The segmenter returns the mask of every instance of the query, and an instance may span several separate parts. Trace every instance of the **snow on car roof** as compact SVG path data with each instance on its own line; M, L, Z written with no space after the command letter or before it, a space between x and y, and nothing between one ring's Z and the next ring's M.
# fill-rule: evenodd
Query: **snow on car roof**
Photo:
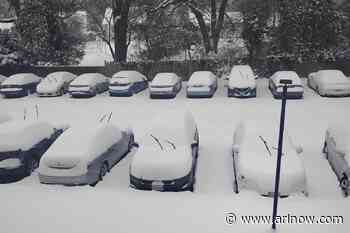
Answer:
M0 152L14 151L18 150L22 150L26 151L38 143L42 140L51 136L54 132L54 126L49 123L44 121L28 120L24 120L22 121L11 121L1 124L0 125Z
M111 83L117 81L119 79L128 79L130 83L131 82L138 82L147 80L147 79L144 75L137 71L133 70L123 70L125 71L120 71L113 75L111 80Z
M276 71L271 78L275 84L279 84L281 79L287 79L292 81L292 85L302 85L301 79L299 78L298 74L294 71Z
M217 79L217 77L210 71L195 71L191 76L188 82L188 85L212 85Z
M64 81L70 81L77 77L76 75L69 72L61 71L59 72L54 72L47 75L43 80L48 80L57 82Z
M62 86L65 82L69 82L75 79L77 77L73 74L68 72L55 72L46 76L46 78L42 79L40 83L39 83L37 87L37 91L41 92L39 91L46 92L44 91L50 92L50 89L51 91L53 87L57 87Z
M42 79L34 74L30 73L20 73L18 74L13 75L6 79L2 83L2 85L23 85L29 83L38 82Z
M328 83L344 83L342 82L350 83L350 80L346 77L342 71L338 70L321 70L316 73L315 78L319 79L321 82Z
M68 159L89 162L93 160L99 156L103 153L122 138L122 134L121 130L117 127L111 124L107 123L98 123L95 125L81 125L70 128L63 133L55 142L44 155L44 159L45 163L49 163L51 161L64 160Z
M234 87L241 88L248 87L252 88L256 87L255 76L253 72L253 71L249 65L237 65L233 67L229 76L229 84L228 82L229 87L234 88Z
M151 83L152 86L168 86L176 84L179 80L179 77L174 73L158 73L154 78Z
M79 76L72 82L71 81L71 85L92 85L103 82L107 82L107 78L103 75L99 73L86 73Z

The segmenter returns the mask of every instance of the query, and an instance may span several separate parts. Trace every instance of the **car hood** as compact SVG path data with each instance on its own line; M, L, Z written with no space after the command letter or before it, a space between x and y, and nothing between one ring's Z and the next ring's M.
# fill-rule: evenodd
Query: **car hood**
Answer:
M164 148L164 150L159 149L154 147L142 147L142 144L140 148L134 157L130 167L130 174L140 179L151 180L172 180L184 177L190 173L192 166L192 155L191 148L188 146L177 147L176 149Z
M42 82L38 84L37 88L37 92L53 92L58 91L61 87L62 85L60 83L56 82L55 83L49 82Z

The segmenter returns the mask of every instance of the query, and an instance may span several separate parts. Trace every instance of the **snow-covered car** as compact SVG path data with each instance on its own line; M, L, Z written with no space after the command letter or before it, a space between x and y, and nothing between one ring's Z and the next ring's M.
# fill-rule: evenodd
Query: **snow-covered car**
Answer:
M175 121L169 121L169 117L157 117L150 129L142 139L139 148L130 165L130 186L135 189L165 191L193 191L195 182L195 177L199 146L199 137L197 128L194 120L191 114L187 113L183 118Z
M282 97L283 89L283 84L280 83L281 80L289 80L293 82L290 84L286 84L288 85L287 94L287 99L299 99L303 98L304 88L301 80L297 73L293 71L278 71L272 75L269 81L269 88L274 98L279 99L283 98Z
M1 113L0 116L0 123L4 123L13 119L12 118L10 115Z
M103 178L110 169L124 157L132 148L134 144L134 136L131 130L122 130L115 126L109 123L101 123L91 126L80 126L72 127L63 133L61 137L55 142L43 156L39 166L39 179L41 183L50 184L75 185L84 185L88 184L93 186Z
M0 125L0 181L5 182L16 180L30 175L38 166L42 156L56 139L59 137L66 128L66 126L60 126L58 127L44 121L34 120L24 120L20 121L11 121L1 124Z
M140 72L132 70L125 70L123 71L119 71L118 73L114 74L110 80L109 86L109 90L110 96L131 96L140 92L144 90L148 87L148 82L147 77L140 73Z
M320 70L320 71L309 74L307 83L310 88L314 90L321 96L338 96L342 97L346 96L350 96L350 79L346 77L342 71L338 70Z
M68 90L69 85L76 77L77 76L69 72L55 72L50 74L39 83L36 90L37 90L37 95L40 96L61 96L67 92Z
M0 85L4 80L5 82L5 80L7 77L0 74Z
M228 78L228 97L241 97L245 98L250 97L256 97L257 92L256 89L256 80L255 82L256 75L254 75L254 73L252 69L249 65L235 65L232 69Z
M330 165L338 179L340 187L345 195L348 196L350 189L350 129L342 125L337 124L333 124L329 126L326 132L324 145L323 150Z
M104 74L96 73L86 73L79 76L72 81L69 86L68 90L69 94L73 97L91 97L95 96L100 93L102 93L108 90L108 84L109 86L108 78L103 75Z
M0 88L0 94L2 94L6 97L24 97L36 92L36 88L39 83L41 80L41 78L31 73L19 73L21 74L16 74L9 77L2 82Z
M212 98L215 93L217 89L218 85L217 84L217 78L212 72L208 71L195 71L191 76L187 84L187 90L186 88L187 93L187 97L191 98L194 97L207 97Z
M274 130L262 130L261 127L250 122L240 122L236 128L234 133L232 150L234 174L234 189L237 194L242 189L253 190L264 196L273 196L275 185L275 176L277 160L278 134L278 127ZM300 156L302 152L302 147L294 143L286 131L284 137L282 160L281 158L281 170L279 194L282 198L291 194L300 193L307 195L306 175L304 166Z
M182 85L182 79L174 73L158 73L151 82L150 85L149 90L150 94L150 98L163 97L168 97L175 98L177 94L181 91Z

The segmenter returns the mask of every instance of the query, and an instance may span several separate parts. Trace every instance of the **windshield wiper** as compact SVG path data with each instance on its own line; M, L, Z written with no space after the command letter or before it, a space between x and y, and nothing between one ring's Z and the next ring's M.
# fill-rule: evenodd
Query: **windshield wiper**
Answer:
M265 147L271 157L272 155L272 154L267 143L262 136L259 136L259 137L262 141L264 143Z
M162 151L163 149L163 147L158 138L157 138L151 134L150 136L157 142L161 149Z
M174 143L168 140L165 140L167 143L171 145L174 149L175 151L176 149L176 147Z

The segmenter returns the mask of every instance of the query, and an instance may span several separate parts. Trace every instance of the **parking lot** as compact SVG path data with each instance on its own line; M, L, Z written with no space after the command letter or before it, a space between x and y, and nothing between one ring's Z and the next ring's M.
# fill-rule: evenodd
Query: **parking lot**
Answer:
M280 101L273 99L267 87L267 80L258 80L257 99L242 99L228 98L222 81L213 99L187 99L184 87L175 99L150 99L146 90L132 97L109 97L107 93L88 99L73 99L66 95L62 97L42 98L34 96L17 99L0 99L0 111L7 112L19 119L23 118L24 108L28 118L35 118L35 105L39 107L39 118L55 123L82 124L98 124L98 119L105 113L113 112L112 122L122 128L130 125L133 129L137 141L148 126L148 122L161 111L174 111L174 118L169 120L176 120L176 113L186 109L192 112L197 122L200 136L200 150L196 176L197 180L194 192L174 193L142 192L129 188L129 165L133 156L138 152L136 148L125 158L94 188L88 186L78 187L49 186L40 184L36 173L16 183L0 185L0 204L4 211L0 211L0 232L16 233L31 229L27 232L67 232L99 232L98 227L102 224L113 232L133 232L143 230L157 232L230 232L240 229L240 232L267 232L270 226L243 225L226 226L224 216L226 211L237 211L241 214L272 214L272 199L260 197L257 193L244 190L238 194L233 193L233 175L231 149L233 131L236 124L242 119L246 119L257 122L265 130L270 130L279 125ZM307 87L303 99L287 101L286 127L303 147L302 159L306 170L309 198L301 195L292 196L281 201L281 211L285 213L325 215L337 214L345 216L345 224L329 226L314 225L306 226L281 226L282 232L325 232L333 231L344 232L349 228L349 201L342 196L336 177L321 153L326 128L329 123L334 121L343 123L345 127L350 127L348 120L350 113L350 98L322 98ZM19 218L26 219L20 224L16 224Z

